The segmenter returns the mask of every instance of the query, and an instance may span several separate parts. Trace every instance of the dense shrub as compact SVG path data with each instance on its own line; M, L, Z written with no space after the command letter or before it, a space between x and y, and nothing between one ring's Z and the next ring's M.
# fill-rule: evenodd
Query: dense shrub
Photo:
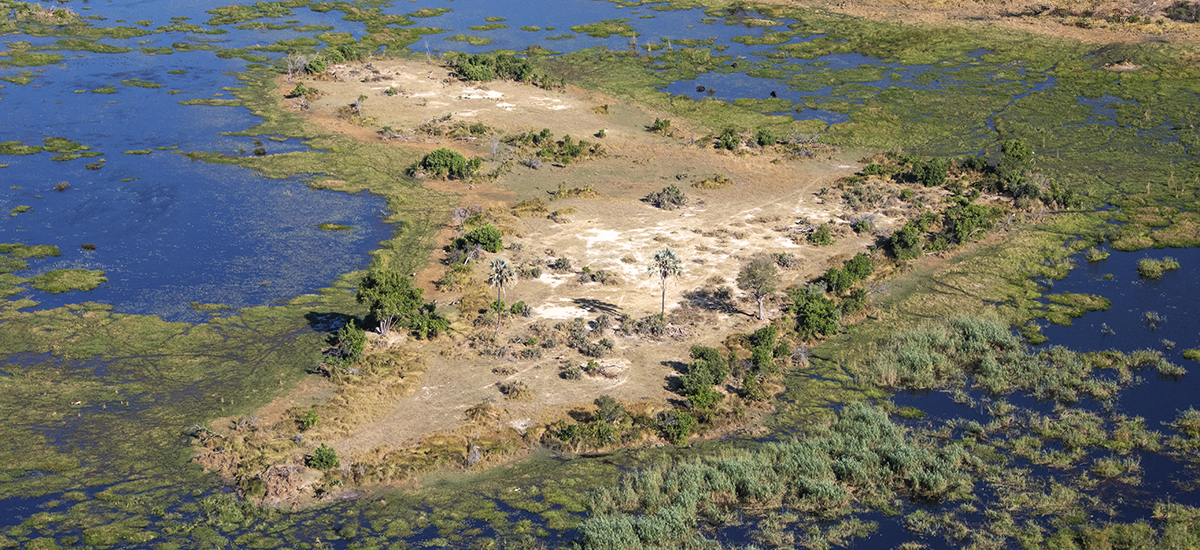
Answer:
M764 128L756 130L754 137L756 143L761 147L766 147L774 144L778 141L778 137L772 130Z
M428 154L409 171L414 172L418 169L424 171L428 174L437 177L445 177L464 178L469 176L482 165L479 159L468 160L461 154L448 148L438 148Z
M832 232L829 223L823 223L816 230L808 235L807 239L809 243L819 246L825 246L833 244Z
M788 293L791 304L788 309L795 317L797 330L802 336L811 337L836 334L839 330L840 320L837 308L833 302L825 297L821 285L810 285L806 288L793 290Z
M357 326L356 322L352 319L337 332L333 339L335 347L330 357L333 363L342 366L350 366L361 358L366 343L365 331Z
M308 73L315 74L323 74L327 69L327 64L325 60L318 57L307 64L305 69Z
M933 187L940 186L946 183L948 166L946 162L941 159L933 158L918 162L914 168L914 174L916 181L926 187Z
M897 259L906 260L910 260L918 258L923 253L922 244L922 232L919 228L919 224L913 220L909 220L900 230L895 231L889 240L889 244L893 254Z
M721 134L718 140L718 148L729 150L736 150L741 144L741 138L737 131L732 128L726 128Z
M486 251L490 253L499 253L503 248L502 235L500 231L490 224L484 224L473 229L465 235L464 240L469 244L478 244Z
M323 443L306 458L306 464L308 467L320 470L326 470L340 466L340 462L335 450Z
M455 69L461 79L471 81L488 81L498 78L520 81L529 81L533 76L533 69L531 63L527 60L504 54L479 54L459 57Z

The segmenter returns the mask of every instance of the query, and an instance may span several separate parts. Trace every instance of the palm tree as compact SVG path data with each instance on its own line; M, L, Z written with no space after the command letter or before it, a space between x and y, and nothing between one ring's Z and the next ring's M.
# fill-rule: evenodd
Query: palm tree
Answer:
M682 275L681 261L674 251L669 248L665 248L656 252L652 258L647 270L650 274L659 276L661 278L662 290L662 305L660 313L660 319L665 319L665 294L666 282L669 277Z
M501 304L501 297L506 286L514 282L516 278L515 271L507 259L503 258L498 258L490 262L490 274L488 280L489 284L497 288L497 325L495 337L498 337L498 333L502 317Z

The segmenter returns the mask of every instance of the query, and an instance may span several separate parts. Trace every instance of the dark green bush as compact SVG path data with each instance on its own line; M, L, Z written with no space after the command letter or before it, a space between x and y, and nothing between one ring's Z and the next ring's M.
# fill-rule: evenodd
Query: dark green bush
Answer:
M932 158L918 163L914 168L914 175L917 181L926 187L934 187L944 185L947 179L948 171L947 163L943 159Z
M918 258L923 253L922 246L922 232L919 228L919 224L910 219L900 230L895 231L889 240L889 244L894 256L898 259L905 260L912 260Z
M484 224L473 229L464 236L465 240L471 244L479 244L484 250L491 253L499 253L503 248L502 235L500 231L490 224Z
M755 132L754 138L756 143L761 147L765 147L773 145L778 141L778 137L771 129L761 128Z
M732 128L726 128L721 134L718 140L718 147L728 150L736 150L741 144L741 138L736 129Z
M823 223L816 230L808 235L807 239L809 243L820 246L825 246L833 244L832 232L829 223Z
M462 154L447 148L438 148L426 155L415 167L424 171L428 174L437 177L447 177L464 178L470 175L479 165L478 161L470 163ZM409 170L413 173L417 170Z
M696 420L689 412L676 410L663 414L659 422L659 427L670 442L676 446L685 444L688 438L697 424Z
M313 454L307 457L306 464L308 467L320 470L327 470L341 466L340 462L334 449L323 443L318 448L314 450Z
M792 303L787 310L796 317L796 329L802 336L809 337L835 334L839 331L840 320L838 311L833 302L825 297L823 292L819 285L810 285L803 289L796 289L789 292L788 296Z

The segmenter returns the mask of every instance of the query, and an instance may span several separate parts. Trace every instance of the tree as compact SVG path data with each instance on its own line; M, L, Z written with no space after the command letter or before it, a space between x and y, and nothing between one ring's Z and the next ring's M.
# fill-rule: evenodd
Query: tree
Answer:
M665 319L665 294L666 282L669 277L676 276L680 276L682 272L681 262L675 252L669 248L664 248L654 254L647 270L652 275L659 276L661 280L662 292L662 305L660 313L660 319Z
M380 332L386 335L394 325L408 326L413 316L421 311L424 304L422 297L423 289L414 288L409 277L398 272L387 270L372 270L359 284L356 300L360 303L366 303L379 324Z
M796 316L797 330L801 335L808 337L837 334L840 321L837 309L832 301L824 296L825 292L824 285L817 283L802 289L796 289L789 292L789 297L793 302L789 309Z
M490 253L498 253L503 249L502 233L496 228L490 224L484 224L471 230L465 237L467 243L480 245L482 249Z
M438 148L428 154L410 168L408 173L414 174L419 170L423 170L428 174L438 177L466 178L481 166L481 161L477 159L467 160L462 154L447 148Z
M778 277L774 258L764 254L760 254L753 257L740 271L737 278L738 288L752 294L757 303L759 320L765 320L765 299L775 291Z
M511 283L516 279L516 272L506 258L497 258L490 263L490 274L488 280L489 284L497 288L497 305L501 304L501 296L505 287ZM497 311L497 325L495 336L498 337L498 333L503 312L498 306Z
M308 467L320 470L327 470L341 466L340 462L335 450L323 443L318 448L314 450L313 454L306 458L306 464Z

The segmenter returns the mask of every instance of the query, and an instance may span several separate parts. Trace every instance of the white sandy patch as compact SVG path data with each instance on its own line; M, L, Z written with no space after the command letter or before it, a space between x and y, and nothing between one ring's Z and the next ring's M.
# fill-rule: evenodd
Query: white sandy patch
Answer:
M540 107L545 107L550 110L561 110L571 108L567 105L562 104L562 100L548 97L539 98L537 97L531 97L530 99L535 102L536 105Z
M616 242L620 237L620 232L615 230L590 229L585 232L588 233L595 234L592 236L579 236L583 239L587 242L588 249L592 247L598 242Z
M436 92L427 92L425 93L416 93L412 94L412 97L434 97L440 95Z
M504 97L503 93L495 91L486 91L473 88L470 88L463 91L460 97L463 99L498 99Z
M775 240L777 245L786 248L800 248L802 245L797 244L789 238L781 237Z
M470 111L457 111L452 113L453 116L466 117L474 117L478 115L478 112L474 110Z
M589 312L581 308L574 306L542 306L534 309L534 315L536 318L555 319L559 319L563 320L589 316Z
M502 102L497 104L497 106L504 109L508 111L513 111L516 106L515 104L514 104Z

